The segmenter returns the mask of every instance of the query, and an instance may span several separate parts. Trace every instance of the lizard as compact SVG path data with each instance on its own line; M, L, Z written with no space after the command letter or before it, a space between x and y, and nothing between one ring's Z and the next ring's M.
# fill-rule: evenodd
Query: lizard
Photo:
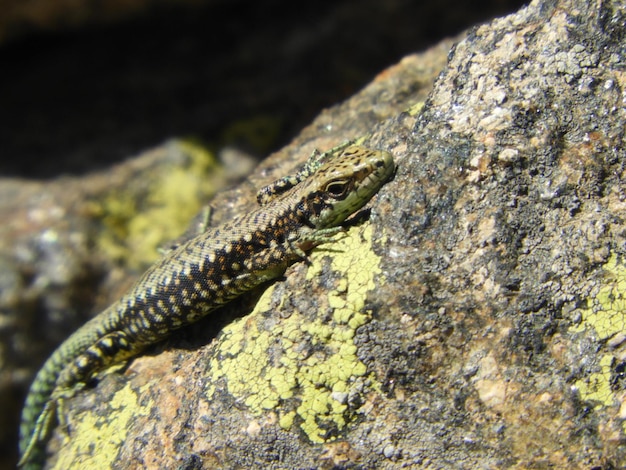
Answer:
M59 409L63 399L72 396L106 368L135 356L148 346L166 338L175 330L192 323L244 293L266 282L281 277L289 266L300 260L307 260L307 252L318 245L330 242L343 228L341 224L364 206L395 173L395 163L390 152L374 150L347 142L324 153L314 151L308 161L295 175L284 177L261 189L257 194L258 208L246 214L235 217L221 226L205 228L201 233L178 246L174 245L162 258L152 265L124 296L78 329L55 350L36 375L27 395L20 423L20 466L38 467L43 459L43 448L56 416L62 424L63 418Z

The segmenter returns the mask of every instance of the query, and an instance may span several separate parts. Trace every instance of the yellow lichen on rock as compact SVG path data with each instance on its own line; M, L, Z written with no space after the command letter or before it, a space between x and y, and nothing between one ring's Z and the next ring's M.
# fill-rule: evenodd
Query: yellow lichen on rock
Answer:
M110 258L124 260L130 267L143 268L153 262L159 256L158 249L181 234L188 223L201 209L202 202L214 192L217 186L215 182L223 178L215 157L204 148L191 141L175 140L165 147L166 155L152 165L151 169L142 176L145 180L125 188L113 187L104 199L92 202L91 207L95 217L101 220L104 228L96 240L99 249L108 254ZM161 148L156 152L164 152Z
M587 300L587 308L581 310L582 320L579 325L572 328L573 332L589 331L596 335L597 341L604 341L624 332L626 323L626 267L618 263L617 256L612 255L603 267L607 275L602 286L594 297ZM585 378L577 380L575 384L582 399L598 403L597 408L615 405L616 397L610 386L611 374L611 365L614 359L612 354L607 353L601 356L598 366L598 372L594 372Z
M209 368L213 385L207 392L209 401L215 392L216 383L224 377L228 392L244 403L255 416L272 409L279 414L279 425L286 430L297 424L312 442L324 442L346 426L349 415L348 397L361 391L355 382L367 373L367 368L358 358L354 337L357 328L370 321L372 315L364 309L367 292L375 288L375 278L380 272L380 258L372 250L372 226L368 224L351 229L332 244L332 252L322 247L311 254L307 282L314 284L322 271L325 257L331 256L331 269L341 276L334 289L323 294L332 314L325 316L321 314L312 320L303 313L295 311L285 318L273 319L270 326L264 327L275 287L270 287L262 296L251 315L234 322L224 328L216 356Z
M53 468L60 470L72 468L114 468L120 447L126 438L131 421L138 416L147 416L150 411L151 404L140 404L139 395L128 382L125 387L115 393L109 405L110 413L102 416L90 411L79 414L71 424L71 437L69 437Z

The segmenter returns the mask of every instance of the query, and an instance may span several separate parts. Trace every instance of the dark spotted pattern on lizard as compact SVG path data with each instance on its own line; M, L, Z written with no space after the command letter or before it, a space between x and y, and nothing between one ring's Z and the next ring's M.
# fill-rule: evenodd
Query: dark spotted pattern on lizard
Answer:
M260 208L216 228L211 228L169 252L143 275L128 293L69 337L49 358L37 375L30 389L23 411L20 432L21 465L37 466L42 457L42 448L57 411L59 401L71 395L106 367L134 356L150 345L163 339L182 326L192 323L245 292L265 282L281 276L289 265L306 258L306 252L317 245L331 241L345 219L363 207L392 175L396 167L390 153L345 144L323 154L314 153L305 166L294 176L286 177L259 191Z

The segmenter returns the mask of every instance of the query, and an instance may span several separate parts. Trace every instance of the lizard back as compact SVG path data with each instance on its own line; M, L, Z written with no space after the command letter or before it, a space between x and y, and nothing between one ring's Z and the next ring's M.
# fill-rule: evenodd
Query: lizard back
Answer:
M24 406L20 431L21 465L34 459L35 448L44 441L54 416L57 400L71 395L105 367L136 355L147 346L165 338L175 330L198 320L213 310L264 282L281 276L289 265L305 257L307 251L319 244L329 242L340 229L339 224L366 204L394 172L395 166L391 154L348 145L337 157L325 162L319 160L329 155L314 156L296 176L283 179L261 190L263 206L222 225L207 230L171 251L149 268L128 293L78 330L59 346L35 377Z

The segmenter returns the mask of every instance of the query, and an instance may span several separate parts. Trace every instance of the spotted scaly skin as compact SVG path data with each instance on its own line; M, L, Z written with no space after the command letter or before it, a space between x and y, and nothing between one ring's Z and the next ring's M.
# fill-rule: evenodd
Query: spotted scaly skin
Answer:
M363 207L392 175L396 167L390 153L372 150L347 143L323 154L314 153L307 163L296 175L283 178L259 191L258 197L261 207L218 227L209 229L171 251L148 270L127 294L74 333L52 354L33 381L23 410L20 431L20 466L39 467L43 460L43 448L61 400L72 395L105 368L138 354L146 347L165 338L175 330L198 320L210 312L262 283L280 277L288 266L305 258L308 251L317 245L331 241L345 219Z

